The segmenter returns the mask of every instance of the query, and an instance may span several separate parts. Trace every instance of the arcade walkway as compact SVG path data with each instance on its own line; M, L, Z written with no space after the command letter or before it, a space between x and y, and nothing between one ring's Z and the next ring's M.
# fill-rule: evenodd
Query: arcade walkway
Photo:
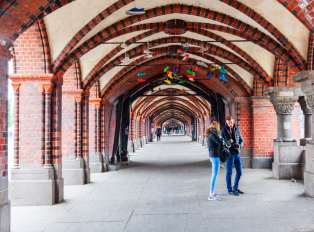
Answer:
M314 231L314 199L305 197L303 193L303 184L286 181L280 181L272 179L270 170L257 170L245 169L240 187L247 194L237 197L227 195L224 178L226 169L221 169L216 192L223 197L221 202L211 202L207 201L211 171L206 148L184 136L162 136L162 142L150 143L135 153L131 154L131 161L129 165L116 172L110 172L99 174L92 174L92 184L80 186L65 186L65 202L47 207L12 207L12 232L35 232L39 231L52 232L91 232L95 231L122 232L174 232L239 231L243 232L262 231L288 232L293 231Z

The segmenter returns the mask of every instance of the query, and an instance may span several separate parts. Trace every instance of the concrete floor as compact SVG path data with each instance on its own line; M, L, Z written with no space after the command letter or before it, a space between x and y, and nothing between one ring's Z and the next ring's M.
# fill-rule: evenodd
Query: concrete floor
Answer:
M240 184L240 188L246 194L238 197L227 195L225 180L225 169L221 169L215 191L223 198L220 202L207 201L211 174L207 148L195 142L191 142L190 138L182 136L162 136L162 141L148 144L136 152L131 154L131 161L129 165L116 172L110 172L99 174L91 174L92 183L84 186L65 186L65 202L54 206L36 207L12 207L12 231L51 232L88 232L92 231L125 232L184 232L231 231L238 232L267 231L282 232L297 231L314 231L314 199L303 196L303 184L298 182L280 181L271 178L271 170L259 170L245 169Z

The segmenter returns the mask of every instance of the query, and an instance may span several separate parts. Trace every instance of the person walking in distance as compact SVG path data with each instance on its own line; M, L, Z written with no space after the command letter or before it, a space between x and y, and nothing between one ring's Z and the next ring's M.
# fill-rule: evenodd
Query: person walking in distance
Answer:
M220 127L219 129L219 125L217 121L213 121L208 129L205 131L207 142L209 153L209 157L210 161L212 164L212 172L210 188L210 193L208 199L209 200L218 200L222 199L216 194L215 193L215 186L219 171L220 167L220 151L222 146L224 146L230 148L230 144L229 146L224 140L219 133Z
M161 126L159 126L156 131L157 138L157 142L160 141L161 135Z
M243 146L243 140L240 129L235 126L233 118L231 116L227 116L226 119L226 123L225 127L221 130L221 134L224 139L227 143L231 145L230 151L231 155L229 159L226 162L226 180L228 192L228 194L232 195L239 196L239 194L245 194L238 187L239 183L242 173L242 162L240 154L240 151ZM232 176L233 168L234 166L236 170L236 174L233 187L232 186L232 180L231 182Z

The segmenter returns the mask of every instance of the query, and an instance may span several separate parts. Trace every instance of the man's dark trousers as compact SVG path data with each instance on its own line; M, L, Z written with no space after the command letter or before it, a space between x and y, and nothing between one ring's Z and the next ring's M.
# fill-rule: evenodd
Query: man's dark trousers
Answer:
M157 141L160 140L161 136L160 134L157 134Z
M226 177L227 187L228 191L232 191L238 189L239 180L240 180L242 173L242 163L241 158L239 153L235 153L237 154L232 154L228 160L226 162ZM234 166L236 170L236 174L233 189L232 186L231 179L233 170L233 166Z

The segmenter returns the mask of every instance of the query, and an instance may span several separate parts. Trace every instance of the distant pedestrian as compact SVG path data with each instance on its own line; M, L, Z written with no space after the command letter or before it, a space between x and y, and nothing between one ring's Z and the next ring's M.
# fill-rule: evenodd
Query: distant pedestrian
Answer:
M157 141L157 142L160 141L161 135L161 126L160 126L156 129Z
M220 200L221 198L216 194L215 193L215 186L219 171L220 167L220 151L222 146L224 146L230 148L230 147L224 140L219 133L220 131L219 125L217 121L213 121L209 128L207 129L205 133L207 138L207 144L209 152L209 158L212 164L212 172L210 190L210 194L208 198L208 200Z
M245 194L238 187L241 175L242 175L242 162L240 154L240 151L243 146L243 140L240 129L235 126L233 118L231 116L227 116L226 119L226 123L225 127L221 130L221 134L227 143L231 145L230 151L231 155L229 159L226 162L226 180L228 192L228 194L232 195L239 196L239 194ZM233 168L234 166L236 170L236 174L234 182L234 186L232 188L232 176Z

